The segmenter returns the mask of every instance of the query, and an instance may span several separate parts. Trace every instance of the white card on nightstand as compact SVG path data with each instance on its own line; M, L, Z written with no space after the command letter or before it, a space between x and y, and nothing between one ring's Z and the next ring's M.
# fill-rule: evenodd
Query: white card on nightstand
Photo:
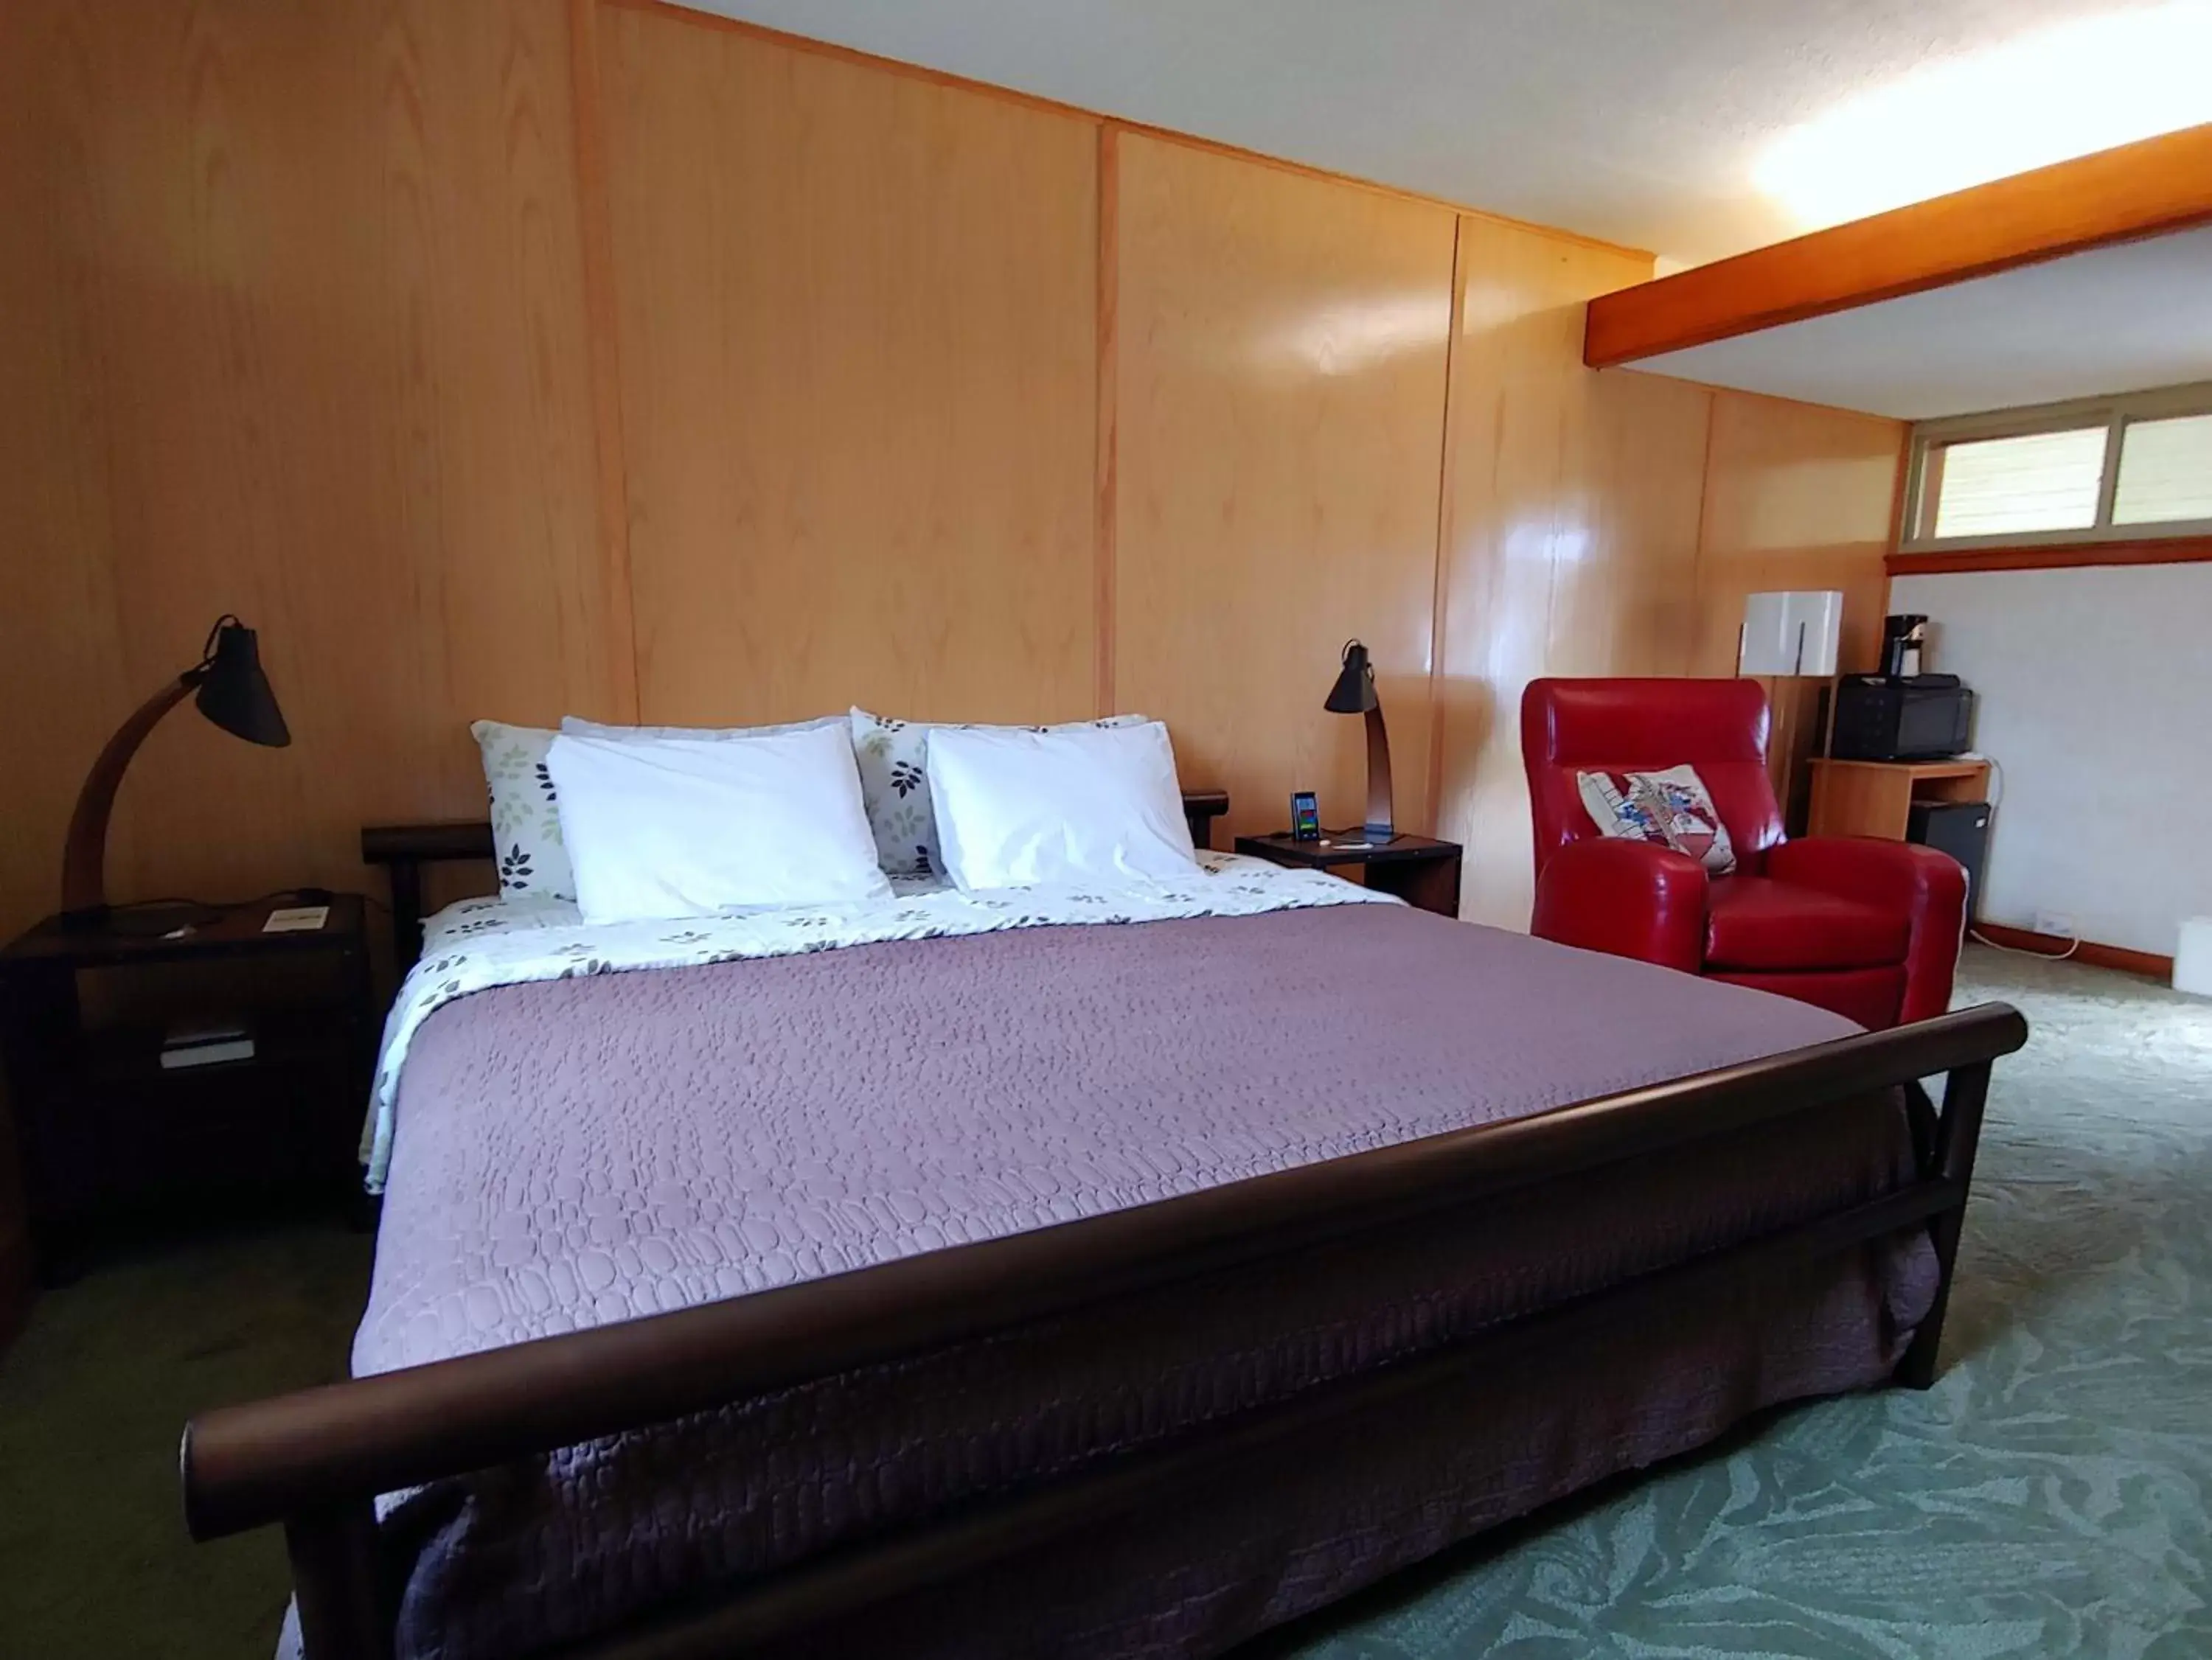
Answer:
M319 931L326 923L330 909L328 906L273 908L264 923L264 932Z

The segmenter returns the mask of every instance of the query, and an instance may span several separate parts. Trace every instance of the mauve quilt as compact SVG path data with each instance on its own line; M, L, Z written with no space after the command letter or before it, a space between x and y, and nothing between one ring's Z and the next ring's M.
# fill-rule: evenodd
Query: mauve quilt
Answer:
M405 1065L372 1294L353 1357L362 1375L1056 1223L1820 1042L1856 1028L1811 1006L1392 906L1364 906L1134 924L1053 927L507 986L468 995L423 1021ZM891 1366L873 1368L411 1494L386 1518L393 1548L409 1554L399 1652L451 1660L524 1654L585 1637L674 1598L909 1523L947 1505L1121 1452L1332 1378L1433 1348L1491 1322L1864 1199L1905 1178L1910 1148L1899 1103L1884 1098L1826 1112L1324 1250ZM1795 1390L1873 1382L1925 1302L1925 1252L1871 1250L1850 1270L1876 1326Z

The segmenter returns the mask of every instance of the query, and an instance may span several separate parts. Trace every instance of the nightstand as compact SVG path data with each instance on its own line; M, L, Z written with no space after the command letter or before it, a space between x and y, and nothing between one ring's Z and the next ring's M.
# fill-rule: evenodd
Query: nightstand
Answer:
M1364 840L1358 831L1324 831L1319 840L1298 841L1286 833L1237 838L1234 851L1285 866L1326 869L1352 866L1362 867L1366 886L1402 899L1416 907L1455 918L1458 916L1462 851L1460 844L1407 834L1373 846L1350 845Z
M228 1215L241 1197L311 1197L336 1203L358 1190L357 1142L366 1107L376 1029L362 899L337 894L319 931L264 932L272 908L302 903L289 897L234 906L178 937L135 936L49 918L0 952L0 1051L22 1150L30 1220L42 1281L66 1281L99 1225L167 1212ZM251 1040L251 1056L165 1067L164 1039L185 1027L241 1026Z

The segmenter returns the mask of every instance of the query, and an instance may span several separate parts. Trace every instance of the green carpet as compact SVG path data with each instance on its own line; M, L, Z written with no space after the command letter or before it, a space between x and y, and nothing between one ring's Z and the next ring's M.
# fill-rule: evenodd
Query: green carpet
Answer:
M1473 1660L1473 1657L1966 1657L2084 1655L2179 1660L2212 1650L2212 1008L2100 970L2033 964L1978 949L1969 954L1961 1001L2001 997L2021 1005L2036 1028L2028 1051L1999 1065L1938 1387L1924 1396L1894 1390L1790 1410L1711 1452L1468 1546L1251 1651L1308 1660ZM315 1382L338 1369L366 1283L367 1243L331 1227L241 1234L115 1264L45 1300L0 1369L0 1660L267 1656L286 1594L281 1547L274 1533L197 1548L183 1539L173 1464L178 1427L201 1406Z
M237 1232L118 1261L38 1300L27 1327L0 1364L0 1660L268 1660L289 1590L282 1538L274 1530L198 1547L184 1533L175 1459L183 1421L208 1406L280 1392L340 1377L366 1295L371 1241L334 1223Z
M1792 1660L2081 1656L2155 1660L2212 1656L2212 1005L2118 974L1971 949L1958 1002L2002 998L2022 1009L2034 1029L2027 1051L1998 1063L1936 1387L1924 1395L1895 1390L1796 1408L1730 1445L1517 1530L1501 1548L1477 1542L1261 1646L1299 1660L1474 1660L1474 1657L1790 1657Z

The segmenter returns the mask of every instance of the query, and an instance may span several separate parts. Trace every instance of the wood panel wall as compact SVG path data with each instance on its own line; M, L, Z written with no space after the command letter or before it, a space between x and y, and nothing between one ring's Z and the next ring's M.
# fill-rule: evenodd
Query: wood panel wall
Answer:
M295 739L289 751L256 749L180 712L148 743L122 793L110 863L115 894L250 894L284 882L361 880L350 841L365 815L458 812L481 797L463 724L475 712L618 709L630 675L626 622L596 546L595 443L580 245L568 17L546 0L416 0L329 5L10 0L0 45L0 544L9 562L9 603L0 609L0 694L12 712L0 761L10 798L0 860L0 913L11 929L54 905L62 825L92 754L129 709L197 658L212 619L228 609L254 623Z
M641 710L648 722L729 724L803 718L855 702L922 718L1066 719L1091 713L1097 575L1093 481L1097 414L1097 132L1094 123L788 47L665 12L615 10L602 26Z
M1890 424L1579 366L1580 302L1649 272L1645 257L632 0L10 0L0 23L0 548L9 563L0 631L1 928L52 907L67 807L93 753L128 709L190 661L220 611L255 622L297 740L287 752L252 749L180 713L152 741L124 791L110 868L118 898L365 882L353 840L362 821L477 810L471 718L745 721L867 702L925 718L1042 718L1138 706L1169 718L1190 782L1231 786L1241 827L1279 821L1291 788L1318 787L1332 821L1361 808L1358 724L1320 708L1342 639L1374 647L1395 742L1401 821L1470 842L1469 914L1525 923L1526 804L1510 730L1514 699L1533 673L1722 669L1745 588L1843 581L1871 627L1901 431Z
M1426 772L1440 451L1450 330L1455 215L1443 208L1356 190L1130 133L1117 136L1119 218L1114 701L1167 720L1183 772L1231 791L1230 830L1281 828L1292 786L1315 788L1338 817L1357 823L1365 791L1364 722L1322 711L1346 637L1359 636L1372 650L1395 754L1418 759L1398 777L1397 812L1409 827L1431 822Z
M1877 669L1888 590L1884 562L1892 542L1905 459L1906 429L1895 421L1778 399L1718 392L1714 398L1698 562L1697 643L1689 663L1692 674L1733 673L1744 595L1771 589L1838 589L1845 594L1838 667L1846 674ZM1810 768L1803 763L1818 745L1822 684L1810 680L1768 680L1777 725L1771 758L1795 822L1800 822L1809 791Z
M1532 825L1518 738L1519 700L1528 681L1547 674L1689 673L1696 621L1696 568L1711 393L1662 378L1585 370L1579 360L1583 302L1648 274L1638 261L1615 251L1564 243L1522 229L1462 218L1451 408L1445 454L1446 529L1439 556L1443 612L1436 690L1439 710L1433 756L1441 835L1466 843L1462 914L1503 926L1526 927L1533 894Z

